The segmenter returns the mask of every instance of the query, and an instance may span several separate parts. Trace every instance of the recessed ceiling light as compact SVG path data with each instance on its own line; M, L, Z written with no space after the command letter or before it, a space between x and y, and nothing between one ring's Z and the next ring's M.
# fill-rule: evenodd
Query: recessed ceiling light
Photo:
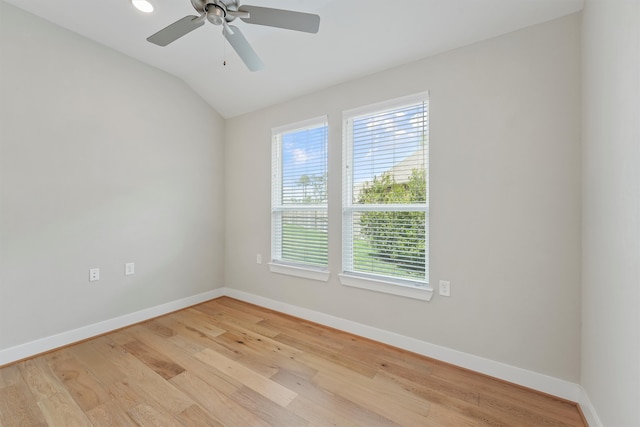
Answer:
M148 13L152 12L154 9L153 4L148 0L131 0L131 4L132 3L134 7L143 12Z

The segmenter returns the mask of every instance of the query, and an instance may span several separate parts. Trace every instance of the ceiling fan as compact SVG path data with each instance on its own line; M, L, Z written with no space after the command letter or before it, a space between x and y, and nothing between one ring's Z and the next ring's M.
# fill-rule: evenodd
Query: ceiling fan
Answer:
M265 66L241 32L239 28L228 24L237 18L247 23L313 33L318 33L320 19L318 15L279 9L245 5L240 6L237 0L190 0L199 16L189 15L177 21L147 38L148 41L160 46L165 46L203 25L206 20L215 25L222 26L224 36L245 64L250 71L259 71Z

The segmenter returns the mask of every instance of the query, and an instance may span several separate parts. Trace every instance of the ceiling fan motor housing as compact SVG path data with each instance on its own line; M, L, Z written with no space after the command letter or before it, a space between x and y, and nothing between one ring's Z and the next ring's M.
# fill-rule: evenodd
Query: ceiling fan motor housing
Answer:
M230 22L236 18L226 11L233 11L237 10L239 6L237 0L190 0L195 10L200 14L206 13L208 21L215 25L222 25L225 21Z
M207 16L207 20L215 25L222 25L225 20L227 13L223 6L214 3L210 3L205 6Z

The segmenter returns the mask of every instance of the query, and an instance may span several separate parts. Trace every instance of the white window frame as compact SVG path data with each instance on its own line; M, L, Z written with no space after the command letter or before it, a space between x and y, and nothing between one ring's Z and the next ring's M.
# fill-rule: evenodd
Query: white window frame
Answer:
M342 285L348 286L427 301L431 299L433 294L433 289L429 284L429 204L428 197L424 206L420 208L412 205L390 205L356 206L353 202L353 130L350 123L353 119L383 111L425 102L427 103L427 122L429 113L429 95L427 91L416 94L358 108L343 112L343 172L342 247L342 272L338 276ZM425 247L425 273L426 277L425 281L398 278L370 273L365 273L353 271L353 222L352 217L354 212L368 210L366 209L387 210L415 210L425 212ZM426 162L427 172L429 163L427 154ZM426 143L428 145L428 134Z
M323 267L315 265L282 260L282 228L279 224L279 216L284 212L293 210L300 211L323 211L328 215L328 200L321 204L304 204L293 206L282 204L282 182L283 178L282 163L282 135L288 133L324 125L328 127L328 121L327 116L321 116L278 127L272 128L272 161L271 218L272 223L271 232L271 260L268 265L271 272L327 282L330 276L328 265ZM328 162L328 156L324 161Z

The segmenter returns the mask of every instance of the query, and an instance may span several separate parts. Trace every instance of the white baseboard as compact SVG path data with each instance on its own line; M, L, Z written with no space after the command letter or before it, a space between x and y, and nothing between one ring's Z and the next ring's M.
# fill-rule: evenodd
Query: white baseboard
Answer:
M115 318L96 323L12 347L0 351L0 366L4 365L58 348L93 337L124 327L194 305L203 302L225 295L223 288L217 289L145 309Z
M546 375L527 370L419 340L355 322L259 296L230 288L224 288L225 295L240 300L344 331L452 364L542 392L575 402L580 402L581 390L580 385Z
M580 390L580 397L578 403L579 403L584 416L589 426L590 427L604 427L604 425L599 418L592 403L583 387L581 385Z
M199 294L132 313L5 349L0 350L0 366L20 360L143 321L222 296L227 296L364 337L442 361L578 403L580 404L590 426L595 427L602 426L588 397L580 385L556 378L459 351L330 315L226 287Z

